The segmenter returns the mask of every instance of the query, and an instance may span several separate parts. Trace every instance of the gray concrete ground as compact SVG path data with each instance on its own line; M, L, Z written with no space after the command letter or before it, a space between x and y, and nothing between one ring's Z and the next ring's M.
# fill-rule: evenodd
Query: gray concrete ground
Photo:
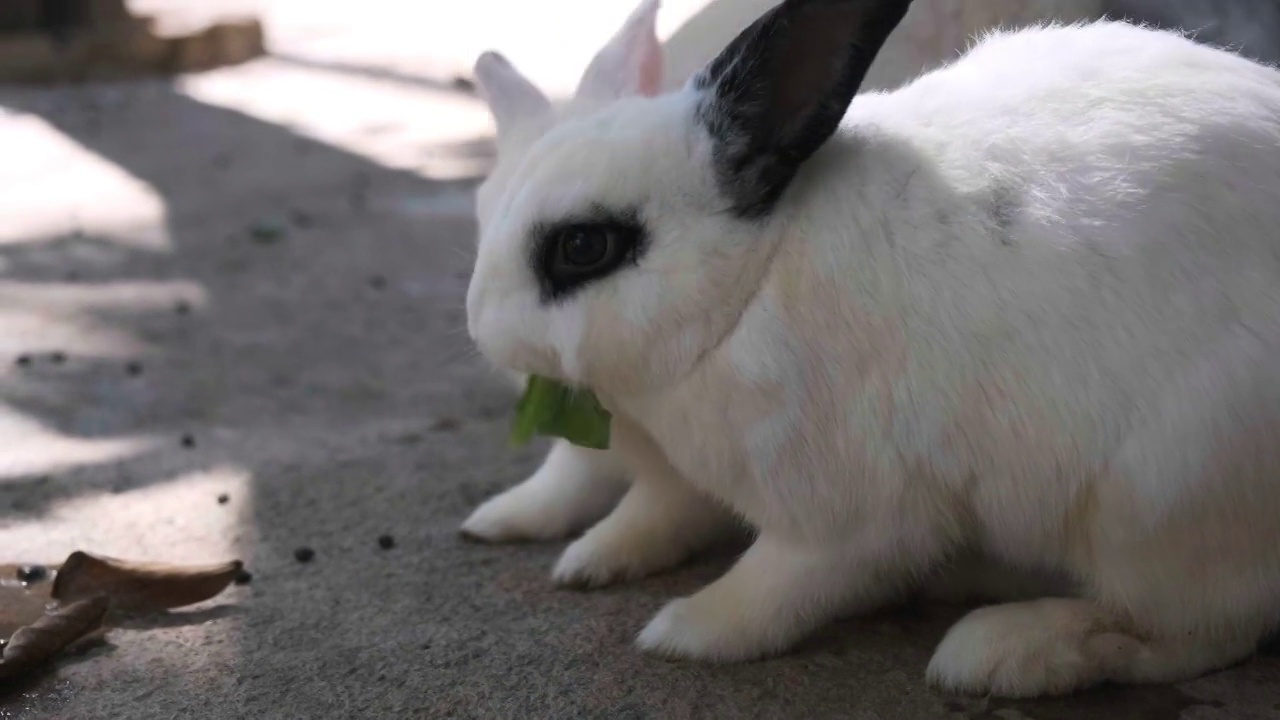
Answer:
M554 590L547 574L560 546L487 547L461 542L456 526L481 499L521 478L535 466L542 447L513 450L506 443L511 394L473 355L461 329L472 238L470 190L486 149L487 119L477 101L448 84L450 62L417 54L412 31L393 43L363 24L278 25L275 58L192 78L73 89L0 88L0 561L56 561L75 548L134 558L200 562L242 557L255 580L196 608L113 631L105 645L63 662L55 672L0 695L0 718L614 718L1000 718L1144 720L1280 718L1280 659L1270 656L1178 687L1106 688L1069 699L1013 702L944 696L925 689L921 676L930 651L960 609L921 606L832 625L786 658L722 667L656 660L634 652L629 641L663 602L715 578L729 563L729 551L660 578L591 593ZM313 563L292 559L298 546L315 548ZM384 532L398 540L390 551L376 545Z

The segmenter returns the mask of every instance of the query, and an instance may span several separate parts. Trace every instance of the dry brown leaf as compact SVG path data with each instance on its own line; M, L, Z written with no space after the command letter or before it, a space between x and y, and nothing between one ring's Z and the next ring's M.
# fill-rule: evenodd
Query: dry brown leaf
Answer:
M58 607L53 613L43 614L31 624L20 628L13 634L5 648L0 663L0 679L8 679L35 669L47 662L68 646L99 628L108 608L108 600L101 595Z
M146 612L176 608L196 603L214 597L227 587L242 569L243 565L239 560L215 565L187 566L128 561L76 551L68 557L57 574L52 587L52 598L66 602L99 595L109 596L112 607L125 612Z

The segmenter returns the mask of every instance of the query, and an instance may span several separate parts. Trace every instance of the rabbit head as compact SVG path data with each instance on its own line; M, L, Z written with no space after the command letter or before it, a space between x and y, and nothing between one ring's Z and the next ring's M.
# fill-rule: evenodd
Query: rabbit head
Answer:
M787 0L749 26L679 92L650 97L626 96L556 120L531 142L499 192L487 198L479 250L467 297L468 328L483 354L502 367L550 376L613 394L650 392L680 379L732 329L755 292L779 240L793 180L836 129L881 45L908 9L910 1Z
M562 120L588 113L619 98L658 94L663 68L662 46L656 35L656 22L660 0L642 0L611 38L594 56L581 77L573 95L565 101L553 102L502 55L492 51L481 54L474 71L479 93L489 106L497 130L497 153L495 165L477 191L477 216L483 225L529 148L551 128Z

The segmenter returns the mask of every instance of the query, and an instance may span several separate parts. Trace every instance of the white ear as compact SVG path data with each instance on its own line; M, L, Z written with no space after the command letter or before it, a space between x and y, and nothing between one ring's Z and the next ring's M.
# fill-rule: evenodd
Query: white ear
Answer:
M520 124L539 117L551 111L551 104L547 97L525 77L501 54L490 51L482 54L475 63L474 74L479 92L489 106L495 121L499 135L505 134Z
M576 91L576 97L593 101L608 101L631 95L655 95L659 92L663 73L662 48L656 34L656 20L661 0L642 0L611 39L595 56L584 73Z

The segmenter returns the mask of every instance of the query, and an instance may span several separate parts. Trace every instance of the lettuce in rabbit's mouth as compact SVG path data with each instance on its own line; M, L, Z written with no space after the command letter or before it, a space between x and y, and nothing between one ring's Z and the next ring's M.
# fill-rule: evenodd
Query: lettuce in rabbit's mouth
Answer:
M611 414L603 408L591 390L574 389L548 378L530 375L523 395L517 405L511 440L516 445L525 445L536 435L557 437L579 446L601 450L609 448Z

